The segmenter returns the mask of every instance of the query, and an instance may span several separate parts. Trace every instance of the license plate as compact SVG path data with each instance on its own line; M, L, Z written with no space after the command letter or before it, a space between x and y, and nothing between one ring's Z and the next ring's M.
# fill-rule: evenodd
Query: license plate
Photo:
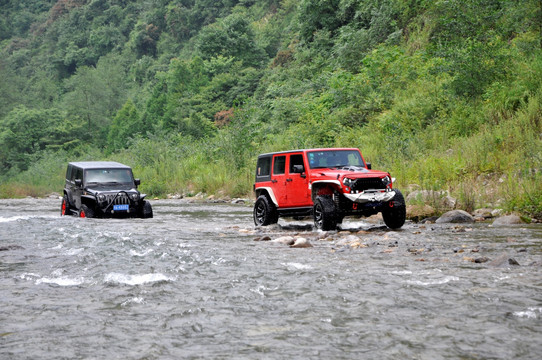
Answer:
M124 204L120 205L114 205L113 208L114 211L125 211L129 210L129 205L127 204Z

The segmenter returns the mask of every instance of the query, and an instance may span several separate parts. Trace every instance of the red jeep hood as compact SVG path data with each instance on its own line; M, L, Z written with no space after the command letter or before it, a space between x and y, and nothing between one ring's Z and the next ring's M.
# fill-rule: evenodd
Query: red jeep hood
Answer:
M345 177L352 179L365 178L376 178L374 177L382 178L389 175L389 173L383 171L375 170L370 170L354 171L334 169L316 169L312 171L313 177L324 177L334 179L341 179Z

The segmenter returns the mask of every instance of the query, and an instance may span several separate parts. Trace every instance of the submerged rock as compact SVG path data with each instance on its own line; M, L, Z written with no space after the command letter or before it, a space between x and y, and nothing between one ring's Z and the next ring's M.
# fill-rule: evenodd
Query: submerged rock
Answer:
M472 223L474 222L474 218L468 212L461 210L453 210L447 212L440 217L434 222L439 223Z
M22 246L16 245L8 245L6 246L2 246L0 247L0 251L7 251L11 250L24 249Z
M271 240L271 242L276 243L278 243L288 245L293 245L295 241L295 239L291 236L284 236Z
M519 264L515 259L510 257L509 255L505 253L491 261L488 265L494 267L504 267L510 265L518 266Z

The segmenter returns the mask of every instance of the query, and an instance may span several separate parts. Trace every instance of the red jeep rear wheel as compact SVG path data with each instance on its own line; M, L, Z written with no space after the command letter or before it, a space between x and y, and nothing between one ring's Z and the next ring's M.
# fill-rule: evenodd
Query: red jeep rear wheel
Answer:
M277 223L278 221L278 214L274 204L270 201L266 195L260 195L255 203L253 212L254 222L256 226L264 226Z

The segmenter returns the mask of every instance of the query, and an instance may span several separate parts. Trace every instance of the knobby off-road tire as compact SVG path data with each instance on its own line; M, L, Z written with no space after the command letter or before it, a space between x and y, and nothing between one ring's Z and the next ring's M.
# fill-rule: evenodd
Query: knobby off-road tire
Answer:
M266 226L272 224L278 223L278 213L275 206L266 195L260 195L255 203L253 212L254 222L256 226Z
M69 202L67 195L64 195L63 199L62 200L60 214L62 216L66 215L70 215L71 213Z
M396 193L395 197L387 204L385 206L382 212L382 215L385 223L388 227L392 229L396 229L400 228L404 225L406 218L406 206L405 202L404 197L401 192L397 189L393 189ZM391 203L394 206L390 206Z
M145 200L144 199L143 205L141 209L141 211L139 215L140 218L153 218L153 212L152 207L149 201Z
M324 231L333 230L337 228L337 216L334 202L330 197L324 196L318 196L314 204L313 210L314 224L316 228Z
M83 204L80 209L78 213L78 217L83 218L91 218L95 217L95 215L94 210Z

